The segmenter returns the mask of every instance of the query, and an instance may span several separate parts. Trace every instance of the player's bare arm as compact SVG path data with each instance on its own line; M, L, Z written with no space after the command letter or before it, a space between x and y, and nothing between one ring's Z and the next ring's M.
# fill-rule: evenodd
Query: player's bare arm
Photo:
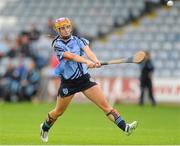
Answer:
M95 67L101 67L101 63L100 62L92 51L88 45L86 45L83 49L86 54L87 55L89 59L95 63Z
M83 63L87 65L89 69L90 68L94 68L95 67L95 63L90 60L86 59L85 58L75 54L68 52L64 52L64 55L63 55L65 59L69 60L73 60L74 61Z

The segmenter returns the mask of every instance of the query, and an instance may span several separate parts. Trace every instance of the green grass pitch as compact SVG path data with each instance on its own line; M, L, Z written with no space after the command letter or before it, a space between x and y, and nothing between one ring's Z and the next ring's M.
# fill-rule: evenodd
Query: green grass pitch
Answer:
M55 125L52 128L49 134L49 142L46 144L51 144L70 145L68 144L81 145L123 145L130 144L128 145L141 144L167 144L171 145L176 144L180 144L180 105L159 105L156 107L152 107L149 105L142 107L136 105L122 104L116 105L115 107L121 114L126 121L130 121L137 120L139 123L137 130L130 136L126 136L118 127L107 119L104 113L94 105L92 103L84 104L80 104L72 103L67 110L63 116L59 118ZM40 141L39 134L39 126L41 122L45 119L47 112L53 108L55 104L42 104L20 103L0 103L0 144L39 144L37 145L45 144Z

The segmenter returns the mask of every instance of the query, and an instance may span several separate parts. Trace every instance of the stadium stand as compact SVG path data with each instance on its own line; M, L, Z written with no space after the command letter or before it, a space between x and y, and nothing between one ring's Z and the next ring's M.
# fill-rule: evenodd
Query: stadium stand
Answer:
M48 74L44 67L48 65L52 53L51 44L52 38L46 35L54 36L55 32L50 33L49 31L53 31L52 26L52 20L64 16L71 18L74 22L76 29L80 36L85 37L92 40L91 47L99 59L103 61L117 58L130 56L139 50L148 50L152 55L156 69L155 76L160 77L180 77L180 63L178 63L180 56L180 31L179 29L180 21L179 11L180 7L180 1L175 1L175 4L171 9L163 6L156 8L152 13L143 15L146 10L146 4L144 0L139 0L135 2L134 0L50 0L52 1L46 0L1 0L0 7L0 78L6 71L6 67L9 62L13 62L13 66L16 67L19 57L15 52L16 49L26 47L29 54L24 54L24 65L28 64L29 60L34 60L38 68L42 74ZM139 77L139 67L136 65L129 64L127 65L114 65L100 69L94 69L91 73L95 76L102 76ZM22 36L30 34L32 25L36 26L32 35L35 34L35 38L33 40L30 35L28 39ZM25 44L21 43L25 40Z
M52 20L61 17L65 16L71 18L74 22L77 32L81 36L87 37L88 39L92 40L99 37L100 35L104 35L112 31L115 26L120 26L128 22L129 22L130 16L136 17L140 16L144 8L144 1L140 0L133 4L133 0L110 0L112 1L106 0L53 0L50 2L47 0L1 0L0 7L0 52L1 62L0 60L1 67L0 76L3 81L3 77L7 70L6 66L11 62L13 69L17 69L20 62L19 62L23 57L24 61L21 65L26 68L28 66L29 60L34 60L37 68L41 71L41 75L47 77L51 71L44 69L44 66L48 65L48 60L49 62L51 56L48 54L52 54L51 44L52 38L50 37L56 35L52 28L53 24ZM17 98L18 101L18 94L16 94Z
M79 31L81 35L87 35L92 37L96 37L100 33L107 33L111 31L115 22L119 24L125 22L128 18L131 11L134 16L138 17L141 13L144 7L144 3L143 0L139 0L135 3L133 3L133 0L110 0L112 1L106 0L90 0L92 1L86 0L53 0L50 2L47 0L2 0L0 10L1 14L0 19L0 23L2 27L3 32L8 32L7 24L9 27L13 27L12 31L17 32L21 31L23 29L27 29L27 26L32 23L36 23L40 29L46 22L48 17L53 16L53 18L56 18L65 16L71 18L77 26ZM16 25L16 27L12 26Z
M150 51L152 55L156 69L155 76L160 77L180 77L179 57L180 59L180 28L179 30L180 22L179 10L180 8L180 2L176 1L175 5L171 8L162 7L158 9L152 14L149 16L145 16L140 19L136 25L132 24L125 27L121 31L117 30L113 33L107 36L106 41L98 41L100 40L94 42L92 48L95 48L96 53L100 59L104 60L109 60L113 58L128 56L132 55L135 52L142 49ZM124 65L118 66L114 65L113 67L109 67L105 69L107 71L98 70L95 72L93 71L92 73L100 75L110 76L114 75L115 76L139 76L139 68L135 65Z

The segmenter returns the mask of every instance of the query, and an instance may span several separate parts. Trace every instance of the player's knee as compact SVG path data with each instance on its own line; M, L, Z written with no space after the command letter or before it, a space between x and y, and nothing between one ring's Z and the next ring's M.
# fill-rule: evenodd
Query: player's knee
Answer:
M106 114L109 119L114 122L116 122L114 121L120 117L120 115L116 109L112 109Z

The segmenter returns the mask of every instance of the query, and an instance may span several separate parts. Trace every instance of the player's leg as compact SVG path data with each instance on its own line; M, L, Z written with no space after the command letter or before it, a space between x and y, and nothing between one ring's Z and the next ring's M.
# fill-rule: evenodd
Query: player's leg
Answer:
M112 121L121 129L129 134L131 134L133 129L134 130L137 126L137 122L135 120L134 122L130 124L126 124L122 117L121 116L118 111L111 106L110 105L106 100L101 88L100 87L99 85L96 85L84 91L83 92L86 97L87 97L99 107L105 112L108 118Z
M65 111L69 104L71 100L74 95L75 94L65 97L61 98L63 97L57 97L56 107L53 110L49 112L45 121L40 125L41 133L41 137L42 141L47 142L48 140L48 132L49 130L55 122L59 116L61 116Z
M141 86L140 89L141 94L140 92L140 94L139 105L143 105L144 103L144 95L145 87Z
M148 88L148 91L149 97L152 103L152 105L156 105L156 103L153 93L152 82L150 80L147 88Z

